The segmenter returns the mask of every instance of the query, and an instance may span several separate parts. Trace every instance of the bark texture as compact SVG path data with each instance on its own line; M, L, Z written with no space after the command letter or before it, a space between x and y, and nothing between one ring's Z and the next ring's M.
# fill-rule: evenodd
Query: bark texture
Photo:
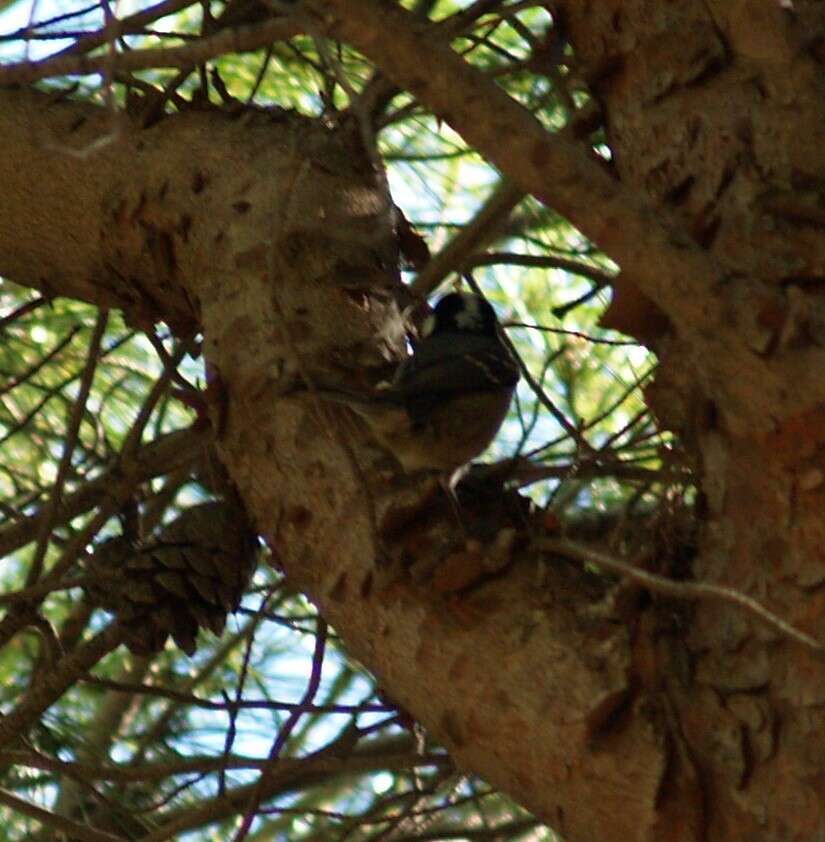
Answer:
M795 3L793 14L776 3L745 2L610 3L561 3L578 56L607 117L611 148L621 181L679 218L684 229L726 269L730 310L724 313L748 338L764 369L782 370L781 388L796 395L794 411L784 414L777 405L763 417L757 383L751 384L753 413L724 400L724 391L694 374L694 366L706 370L707 347L687 342L677 333L662 342L660 381L652 396L655 408L696 441L702 461L708 514L695 574L700 579L734 585L764 601L775 611L813 633L822 628L825 547L822 394L801 386L785 364L802 354L820 375L825 361L822 285L825 254L822 181L825 165L825 86L816 48L825 23L820 3ZM701 605L684 642L693 678L681 687L663 662L659 669L695 774L701 784L706 839L817 839L825 830L825 806L821 797L822 756L809 748L820 743L825 725L822 708L825 674L822 658L773 637L735 613ZM711 278L697 279L702 296Z
M358 1L358 13L335 1L314 4L329 29L349 39L434 109L515 180L567 214L621 264L623 275L663 308L673 327L655 342L663 365L649 399L661 417L695 444L701 459L707 519L695 572L700 579L731 584L753 594L802 627L815 632L822 612L822 398L823 344L822 269L823 78L820 65L823 13L818 3L795 3L792 12L775 3L625 2L558 3L553 5L567 27L579 64L604 112L617 180L606 190L575 154L554 139L539 156L535 121L485 86L480 76L446 56L446 45L430 45L399 11L391 49L378 40L368 18L376 3ZM664 716L671 767L651 811L669 820L649 823L656 839L729 838L807 839L824 831L823 805L817 793L822 763L803 747L815 744L821 734L822 660L751 625L740 613L703 605L682 635L650 645L661 632L636 638L639 657L632 684ZM422 51L430 56L427 66L451 67L444 79L416 75ZM488 123L482 117L484 95L499 106ZM568 182L554 167L561 157L573 175Z
M111 123L106 112L21 91L0 91L1 177L9 196L0 214L0 271L22 283L124 309L134 322L164 318L181 330L203 327L209 369L226 394L214 413L223 458L280 562L397 702L423 722L460 762L510 793L571 840L806 840L825 838L822 744L824 661L753 623L738 610L705 602L690 615L642 607L621 623L601 610L602 593L577 569L554 562L541 589L534 586L538 555L524 536L502 545L501 529L524 521L499 501L471 512L492 525L480 557L506 556L507 571L478 585L457 608L423 571L456 556L449 516L427 487L399 483L354 421L288 389L304 378L368 379L403 350L391 208L352 128L331 129L283 114L228 115L193 111L146 128ZM825 93L817 50L825 16L816 3L796 2L794 15L767 1L557 1L583 73L603 109L614 159L609 172L566 139L550 138L533 118L402 11L373 0L305 0L316 25L353 43L400 85L411 90L518 184L558 208L621 264L623 274L665 312L671 327L655 339L662 365L651 403L698 450L706 518L695 577L740 588L812 634L821 626L825 573L825 441L822 284Z
M73 126L83 119L106 126L104 114L23 91L2 92L7 175L27 171L34 183L41 161L27 139L56 124L53 155L67 155L60 165L82 181L82 220L18 175L19 214L32 220L28 226L4 221L5 236L29 238L14 256L5 249L1 271L37 287L40 230L58 244L63 236L78 241L62 264L55 244L47 289L122 308L132 320L167 318L184 330L202 323L210 375L222 394L213 407L221 452L258 524L290 578L313 598L359 660L376 673L389 696L421 720L466 769L474 769L574 838L605 835L618 825L630 839L638 831L638 814L623 807L629 799L643 806L646 822L668 765L659 715L641 712L620 733L604 732L612 714L628 703L629 632L598 609L602 592L567 565L551 566L543 589L535 589L537 557L523 541L496 543L499 530L523 519L518 508L502 507L498 498L467 514L489 524L489 542L470 560L482 567L510 563L509 574L480 585L456 607L425 571L457 558L454 521L436 486L400 483L351 417L332 412L309 395L281 395L303 377L359 381L401 353L402 332L394 297L399 291L389 199L348 127L335 132L301 119L255 114L239 121L218 112L194 112L162 122L150 130L124 125L114 140L95 152L93 164L66 154ZM600 782L598 804L591 800L594 779Z

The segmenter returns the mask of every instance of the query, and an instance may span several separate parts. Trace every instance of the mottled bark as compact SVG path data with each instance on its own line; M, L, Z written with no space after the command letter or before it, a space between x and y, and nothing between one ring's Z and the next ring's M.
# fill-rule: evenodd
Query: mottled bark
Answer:
M793 14L770 2L683 2L640 2L560 3L583 71L604 108L616 169L623 183L680 218L684 229L727 270L728 300L736 303L736 322L758 326L765 336L757 350L765 370L804 354L820 374L825 368L822 283L825 278L825 181L825 80L816 50L825 22L821 4L797 2ZM818 750L824 731L825 662L755 627L736 612L701 606L679 646L691 668L687 682L676 681L666 658L657 664L663 694L674 711L672 730L685 747L689 769L701 786L705 838L808 840L825 834L825 802L820 795L825 758ZM693 370L709 349L685 343L678 334L666 338L660 348L662 366L653 406L695 441L702 460L707 515L701 552L693 569L698 578L733 585L759 598L803 628L821 635L825 576L825 521L823 517L825 420L821 395L798 384L788 371L783 388L796 396L796 411L753 418L724 403L723 393L697 381ZM700 412L693 411L684 395L700 400ZM709 279L697 279L701 291Z
M704 602L691 613L642 608L623 624L597 610L601 595L578 570L554 563L542 588L535 588L536 552L516 542L507 572L474 589L458 608L410 569L425 569L444 557L453 527L439 502L425 509L426 490L389 479L375 450L351 420L281 391L302 375L352 378L400 353L394 246L387 197L360 150L357 134L273 115L234 119L215 112L184 114L146 130L122 125L112 143L79 159L66 150L112 130L107 114L69 103L51 104L20 90L0 92L1 182L12 186L0 219L0 270L22 283L125 309L133 320L166 318L181 329L202 324L207 358L225 386L227 415L218 441L228 467L288 575L315 600L358 659L375 672L389 695L419 718L465 767L480 773L552 824L570 840L812 840L825 833L822 738L825 668L822 659L764 629L735 608ZM664 311L671 328L655 338L661 366L651 405L695 449L702 468L703 531L694 577L741 588L812 634L821 626L825 572L825 442L822 286L825 99L818 53L825 17L818 4L795 1L793 15L770 1L558 0L581 73L604 110L614 169L606 171L567 139L549 139L533 118L400 11L373 0L305 0L318 26L347 39L449 122L514 182L564 212L619 262L623 273ZM479 513L494 525L482 556L492 555L496 530L515 518L501 511Z
M667 765L660 727L647 716L633 718L617 738L598 739L606 722L628 700L629 634L598 610L602 593L566 564L550 567L543 588L536 589L537 557L524 543L494 545L499 528L524 523L518 508L502 507L499 498L465 515L487 525L485 544L469 561L480 568L510 563L509 573L478 586L458 605L425 574L457 548L453 515L433 483L412 484L386 470L386 460L350 417L318 405L310 396L278 396L305 376L358 380L401 352L397 265L388 198L362 151L356 130L331 130L304 120L255 113L239 119L215 112L194 112L167 119L149 130L123 123L113 141L75 159L65 149L72 143L90 143L110 128L105 113L21 91L7 91L0 113L18 115L1 126L6 143L1 178L14 179L17 206L0 224L0 268L16 281L123 309L133 321L166 318L181 330L203 325L205 356L221 397L212 408L222 455L277 559L297 586L305 590L391 697L423 722L464 768L474 769L577 839L617 827L631 839L638 815L622 807L629 795L643 805L653 804ZM49 136L52 152L29 142ZM79 123L90 127L85 135L68 130ZM61 191L47 190L41 170ZM599 798L592 801L593 781L599 781ZM60 242L70 242L61 261Z

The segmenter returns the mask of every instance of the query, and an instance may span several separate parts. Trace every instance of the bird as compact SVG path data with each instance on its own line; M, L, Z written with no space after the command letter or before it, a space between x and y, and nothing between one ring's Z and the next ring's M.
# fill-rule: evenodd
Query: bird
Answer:
M390 382L365 395L338 390L322 395L346 404L362 417L380 446L394 456L406 474L435 470L454 487L466 466L488 446L505 420L520 374L519 364L502 337L501 328L492 306L481 295L453 292L442 297L423 324L412 354L402 361Z

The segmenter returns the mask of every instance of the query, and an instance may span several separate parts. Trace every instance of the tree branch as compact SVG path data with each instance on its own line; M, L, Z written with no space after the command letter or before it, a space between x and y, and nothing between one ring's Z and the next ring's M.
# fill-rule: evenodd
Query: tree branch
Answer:
M68 838L76 839L80 842L127 842L123 837L114 835L76 822L18 797L4 789L0 789L0 802L16 812L34 819L43 825L59 831Z
M24 734L40 715L77 681L78 677L86 672L108 653L118 647L123 639L123 630L116 621L107 626L92 639L79 645L76 649L59 660L53 667L38 678L28 692L10 712L0 718L0 747L4 747L17 738Z
M110 76L144 69L165 67L178 68L189 68L221 55L254 51L275 41L285 40L299 33L299 29L292 18L275 18L261 23L222 30L179 47L138 49L112 54L88 55L84 52L60 53L37 62L24 61L0 66L0 86L30 84L43 79L60 76L81 76L104 73Z
M809 347L777 357L767 357L751 326L756 316L741 302L770 301L777 295L775 289L754 282L746 293L747 281L694 241L669 208L650 203L636 190L623 184L594 153L561 132L551 135L533 115L495 83L453 51L444 34L397 5L389 6L379 0L303 0L296 13L310 15L312 27L357 48L392 80L446 122L515 185L559 212L613 259L643 292L669 317L687 346L681 354L696 354L697 375L733 430L768 430L776 419L803 411L825 400L825 378L820 377L823 361L819 348Z

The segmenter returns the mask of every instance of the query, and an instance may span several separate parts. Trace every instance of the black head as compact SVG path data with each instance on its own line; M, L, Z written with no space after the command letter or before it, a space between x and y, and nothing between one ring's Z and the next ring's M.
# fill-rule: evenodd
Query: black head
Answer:
M488 335L495 335L497 326L496 314L490 304L479 295L464 293L450 293L439 300L433 312L424 323L422 334L425 337L435 334L447 332L455 332Z

